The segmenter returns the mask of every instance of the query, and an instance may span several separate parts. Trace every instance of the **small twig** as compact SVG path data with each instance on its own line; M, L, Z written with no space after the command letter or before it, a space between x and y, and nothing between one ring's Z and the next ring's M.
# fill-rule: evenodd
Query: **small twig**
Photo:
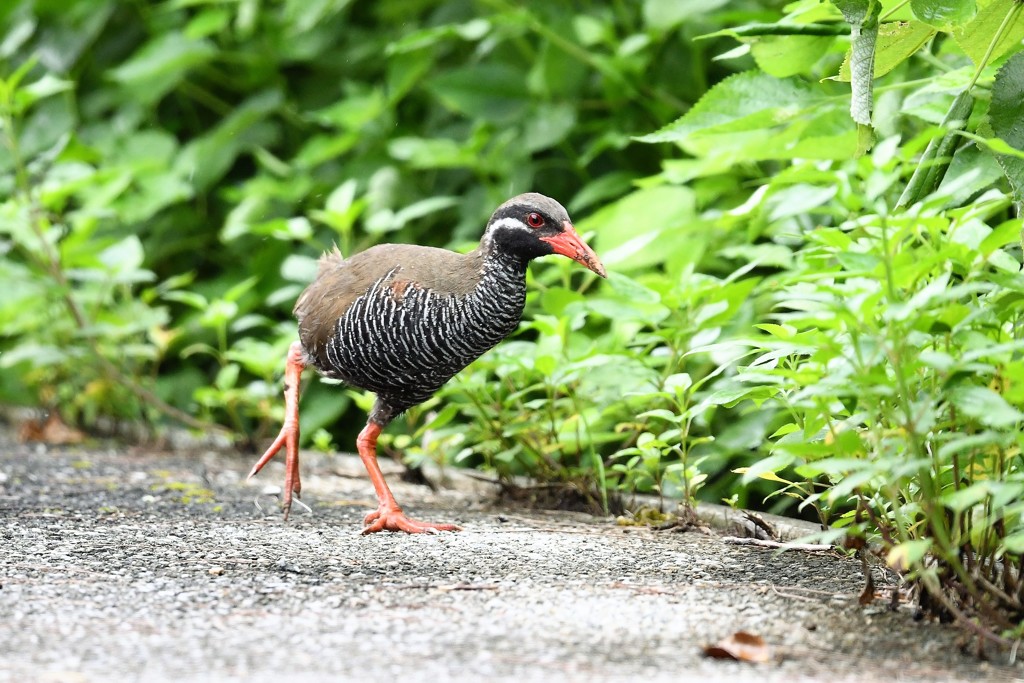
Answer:
M808 552L832 551L834 546L826 544L802 544L750 538L745 538L728 536L721 538L723 542L736 545L750 545L788 550L798 550Z
M761 529L767 535L769 539L777 541L779 540L779 536L775 528L771 525L759 515L749 511L744 511L744 517L756 527Z

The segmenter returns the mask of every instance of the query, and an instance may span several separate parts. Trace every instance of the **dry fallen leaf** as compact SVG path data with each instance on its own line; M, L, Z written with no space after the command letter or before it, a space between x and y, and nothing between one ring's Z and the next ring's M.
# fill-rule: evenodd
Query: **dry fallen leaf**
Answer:
M41 442L53 445L60 445L81 443L86 438L84 433L66 424L61 418L58 413L54 411L49 414L45 421L41 423L37 420L29 420L21 425L18 436L21 442Z
M708 657L760 663L770 661L772 657L772 650L761 637L747 632L739 631L723 639L714 645L708 645L703 648L703 654Z

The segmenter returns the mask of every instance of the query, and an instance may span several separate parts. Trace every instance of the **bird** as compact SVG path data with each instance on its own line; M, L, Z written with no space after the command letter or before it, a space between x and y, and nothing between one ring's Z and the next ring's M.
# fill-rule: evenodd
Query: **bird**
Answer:
M294 497L300 497L299 444L299 393L302 370L310 364L321 375L377 394L366 423L355 443L378 498L378 508L365 516L363 534L385 531L416 533L460 530L457 525L421 521L407 517L395 499L377 463L376 445L379 434L396 416L428 399L457 373L517 329L526 303L526 270L531 259L552 254L567 256L603 278L608 274L597 255L578 234L565 208L554 199L533 192L517 195L498 206L487 223L478 247L465 255L445 249L409 244L380 244L344 259L336 247L319 258L317 275L296 301L293 312L298 322L298 340L289 345L284 376L285 417L277 437L252 468L248 478L255 476L283 447L286 452L282 506L286 520Z

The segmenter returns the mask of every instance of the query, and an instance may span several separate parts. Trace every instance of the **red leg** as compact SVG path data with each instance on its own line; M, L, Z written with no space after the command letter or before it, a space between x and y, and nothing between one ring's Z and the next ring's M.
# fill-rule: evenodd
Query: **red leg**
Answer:
M452 524L438 524L423 522L407 518L397 503L384 478L377 461L376 452L376 443L382 427L370 421L357 438L357 449L376 491L379 503L378 509L368 514L364 519L365 528L362 533L367 534L382 531L401 531L409 533L418 533L438 531L457 531L461 528Z
M289 348L285 373L285 419L279 434L273 443L253 467L247 478L255 476L273 457L284 446L286 450L286 467L282 506L286 521L289 515L293 495L300 497L301 488L298 447L299 439L299 389L302 372L305 366L303 359L302 345L295 341Z

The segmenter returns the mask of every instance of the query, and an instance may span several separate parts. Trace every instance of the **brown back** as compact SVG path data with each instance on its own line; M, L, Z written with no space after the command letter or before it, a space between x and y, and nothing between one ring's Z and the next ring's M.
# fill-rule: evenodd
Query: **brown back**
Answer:
M345 259L336 248L320 257L318 275L299 297L293 310L299 322L299 337L307 352L317 356L332 335L337 322L354 302L375 283L397 267L393 278L396 283L410 283L439 295L467 296L480 281L484 255L478 250L465 255L443 249L405 244L381 244ZM395 287L397 297L403 288Z

